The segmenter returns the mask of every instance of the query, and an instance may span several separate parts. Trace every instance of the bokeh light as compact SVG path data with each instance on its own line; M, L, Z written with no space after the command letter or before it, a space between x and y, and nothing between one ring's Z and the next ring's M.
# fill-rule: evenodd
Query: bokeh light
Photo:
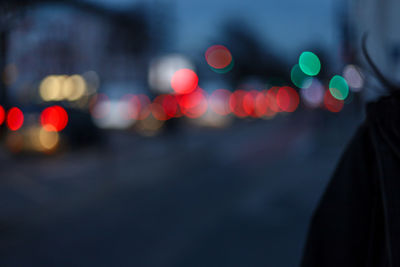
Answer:
M344 101L344 104L348 104L352 103L354 99L355 93L350 90L349 89L349 93L347 97Z
M300 93L303 101L306 106L311 108L315 108L320 107L322 103L324 98L325 91L324 87L320 81L314 78L311 85L306 89L301 89Z
M183 69L188 69L195 70L194 66L190 60L183 56L178 54L170 54L156 59L150 64L149 71L148 81L151 89L155 92L165 94L174 93L174 92L171 86L171 80L173 76L178 70Z
M210 67L215 73L223 74L227 73L233 69L234 65L234 61L233 58L231 62L227 67L220 69L218 69Z
M211 68L213 70L219 73L225 73L231 70L233 66L233 60L232 56L230 52L225 46L221 45L214 45L210 47L209 47L205 53L205 57L207 62Z
M128 103L129 107L129 108L126 114L123 114L124 117L128 120L137 120L139 116L140 112L140 107L141 107L139 98L135 95L131 94L127 94L122 97L122 101L126 101Z
M360 92L362 89L364 85L364 79L363 75L361 71L357 66L353 65L350 64L345 67L343 71L343 76L344 78L347 82L350 87L350 90L354 92Z
M286 86L280 88L277 93L276 98L277 103L281 110L287 112L294 112L297 108L299 104L299 96L297 92L293 88Z
M60 106L52 106L43 110L40 117L40 122L44 129L48 131L57 131L57 132L61 131L67 126L68 122L68 115L65 109Z
M152 116L148 116L142 120L138 121L136 125L135 126L136 131L141 135L148 137L154 136L158 134L161 130L164 124L164 121L158 120L156 119Z
M224 89L217 89L210 95L209 100L209 105L211 110L217 114L224 116L225 116L231 113L231 111L229 105L229 99L231 95L231 91Z
M19 108L15 107L14 107L10 109L7 114L7 124L8 128L12 131L16 131L22 127L24 121L24 117L23 113Z
M307 88L311 85L312 81L312 78L303 72L298 64L294 65L291 71L291 80L294 85L299 88Z
M329 89L333 97L334 97L339 100L343 100L346 99L349 93L349 89L348 85L346 81L343 77L339 75L335 75L330 81L329 85Z
M268 108L268 104L266 99L266 95L262 92L257 91L257 93L255 97L255 110L254 110L256 117L260 117L259 118L268 114L269 116Z
M78 75L73 75L67 78L59 81L62 83L61 97L58 98L66 99L70 101L75 101L81 98L86 92L86 83L82 76Z
M164 95L163 99L161 104L168 118L171 118L179 116L178 113L178 102L175 96L171 95Z
M49 75L43 79L39 87L39 94L43 101L59 101L61 100L76 101L83 97L87 92L87 87L85 79L79 75L66 76L68 75Z
M273 87L272 87L267 91L265 95L266 97L266 102L269 110L273 112L270 113L274 114L272 116L276 113L280 112L281 110L278 104L277 103L277 94L279 89L280 88L275 86Z
M227 116L221 115L215 112L211 109L208 109L204 115L199 118L195 120L191 120L191 124L192 123L198 126L204 127L215 128L219 128L219 129L228 127L233 121L233 117L231 116Z
M151 111L151 102L148 96L144 94L140 94L136 96L139 100L140 104L140 110L139 115L137 119L139 120L143 120L147 118L150 115Z
M50 125L49 124L45 130L45 128L41 128L39 132L39 138L40 144L43 148L45 150L50 151L55 149L59 142L59 135L56 128L50 129L53 127Z
M318 56L311 52L307 51L301 54L299 58L299 66L302 72L304 72L306 75L313 76L317 75L320 72L321 68L321 64L319 59Z
M269 90L263 90L262 93L265 96L263 97L265 102L266 110L262 118L266 119L270 119L274 117L277 113L278 112L273 110L278 110L279 113L279 108L276 102L275 96L272 96L272 93L269 93Z
M247 115L251 117L257 117L257 116L255 112L255 99L258 93L256 90L247 91L243 98L243 108Z
M198 84L198 77L196 73L192 70L188 69L181 69L177 71L176 71L172 77L171 82L171 86L174 91L178 94L187 94L193 91L197 88Z
M97 103L95 107L97 113L104 115L102 116L93 116L93 121L98 128L106 129L125 130L132 126L136 121L128 116L127 116L131 109L131 103L125 98L120 99L106 99Z
M4 123L6 115L5 111L3 107L3 106L0 105L0 125L2 125Z
M332 96L330 90L326 90L324 97L324 107L328 110L334 113L340 112L342 109L344 105L344 101L342 100L340 100Z
M246 111L244 109L244 104L243 106L244 100L245 95L246 97L247 92L243 90L240 89L235 91L231 94L229 101L229 105L232 113L234 113L237 117L242 118L247 117L248 115Z
M108 96L104 94L98 94L92 98L90 104L90 111L93 118L98 118L96 119L104 118L108 113L110 111L109 100Z
M153 101L152 108L151 106L153 117L159 120L167 120L172 118L176 116L178 108L178 104L176 99L175 96L169 95L158 95Z
M243 107L248 116L254 117L255 118L259 118L265 115L267 112L268 105L264 93L256 90L252 90L248 92L247 92L243 100Z
M151 105L151 113L155 119L162 121L164 121L168 119L168 117L165 112L162 105L157 102L153 102Z
M51 75L44 78L39 87L39 93L41 97L44 101L54 101L61 100L62 98L62 84L63 82L66 78L66 76L61 76Z
M208 106L208 103L207 98L205 93L201 88L197 88L197 89L189 94L181 95L178 99L179 105L182 112L186 117L191 118L198 118L202 116L207 110Z

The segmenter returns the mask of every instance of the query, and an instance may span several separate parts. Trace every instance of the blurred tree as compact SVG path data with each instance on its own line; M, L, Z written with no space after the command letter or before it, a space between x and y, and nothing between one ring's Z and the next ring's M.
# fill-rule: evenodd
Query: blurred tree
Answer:
M275 83L286 83L291 80L289 79L290 67L286 65L282 59L273 52L270 44L264 44L260 38L247 24L242 21L234 20L230 20L222 27L222 42L227 44L233 56L235 65L229 76L233 84L237 84L248 77L256 77L265 80L275 81Z

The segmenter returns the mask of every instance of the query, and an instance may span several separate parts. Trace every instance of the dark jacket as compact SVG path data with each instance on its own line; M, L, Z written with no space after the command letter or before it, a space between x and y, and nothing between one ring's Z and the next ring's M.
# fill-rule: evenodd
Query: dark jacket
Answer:
M342 157L338 166L313 216L301 266L306 267L345 267L349 266L372 267L383 266L400 267L400 93L393 94L367 106L367 115L366 120L356 133Z

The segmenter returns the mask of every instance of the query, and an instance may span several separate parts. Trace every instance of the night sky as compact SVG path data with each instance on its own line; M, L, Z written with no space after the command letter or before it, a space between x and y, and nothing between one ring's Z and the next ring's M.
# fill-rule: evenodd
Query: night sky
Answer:
M139 3L171 3L176 17L174 25L176 50L187 51L200 48L218 37L218 31L226 19L236 18L243 21L253 29L265 43L274 48L276 53L290 58L298 56L299 51L310 46L317 46L335 50L339 44L335 40L338 34L337 12L338 6L337 1L327 0L309 0L305 1L291 0L270 1L260 0L247 1L239 0L195 0L191 1L185 0L86 0L117 9L124 9Z

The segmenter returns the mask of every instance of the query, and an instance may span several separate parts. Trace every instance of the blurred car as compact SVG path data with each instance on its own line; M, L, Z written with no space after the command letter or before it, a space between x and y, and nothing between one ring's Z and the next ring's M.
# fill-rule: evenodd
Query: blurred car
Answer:
M11 152L16 154L23 153L40 153L49 154L68 149L73 149L84 146L101 142L102 138L101 133L93 123L89 112L82 110L72 108L68 108L61 105L34 105L21 108L13 107L8 110L5 122L7 129L4 134L5 145Z

